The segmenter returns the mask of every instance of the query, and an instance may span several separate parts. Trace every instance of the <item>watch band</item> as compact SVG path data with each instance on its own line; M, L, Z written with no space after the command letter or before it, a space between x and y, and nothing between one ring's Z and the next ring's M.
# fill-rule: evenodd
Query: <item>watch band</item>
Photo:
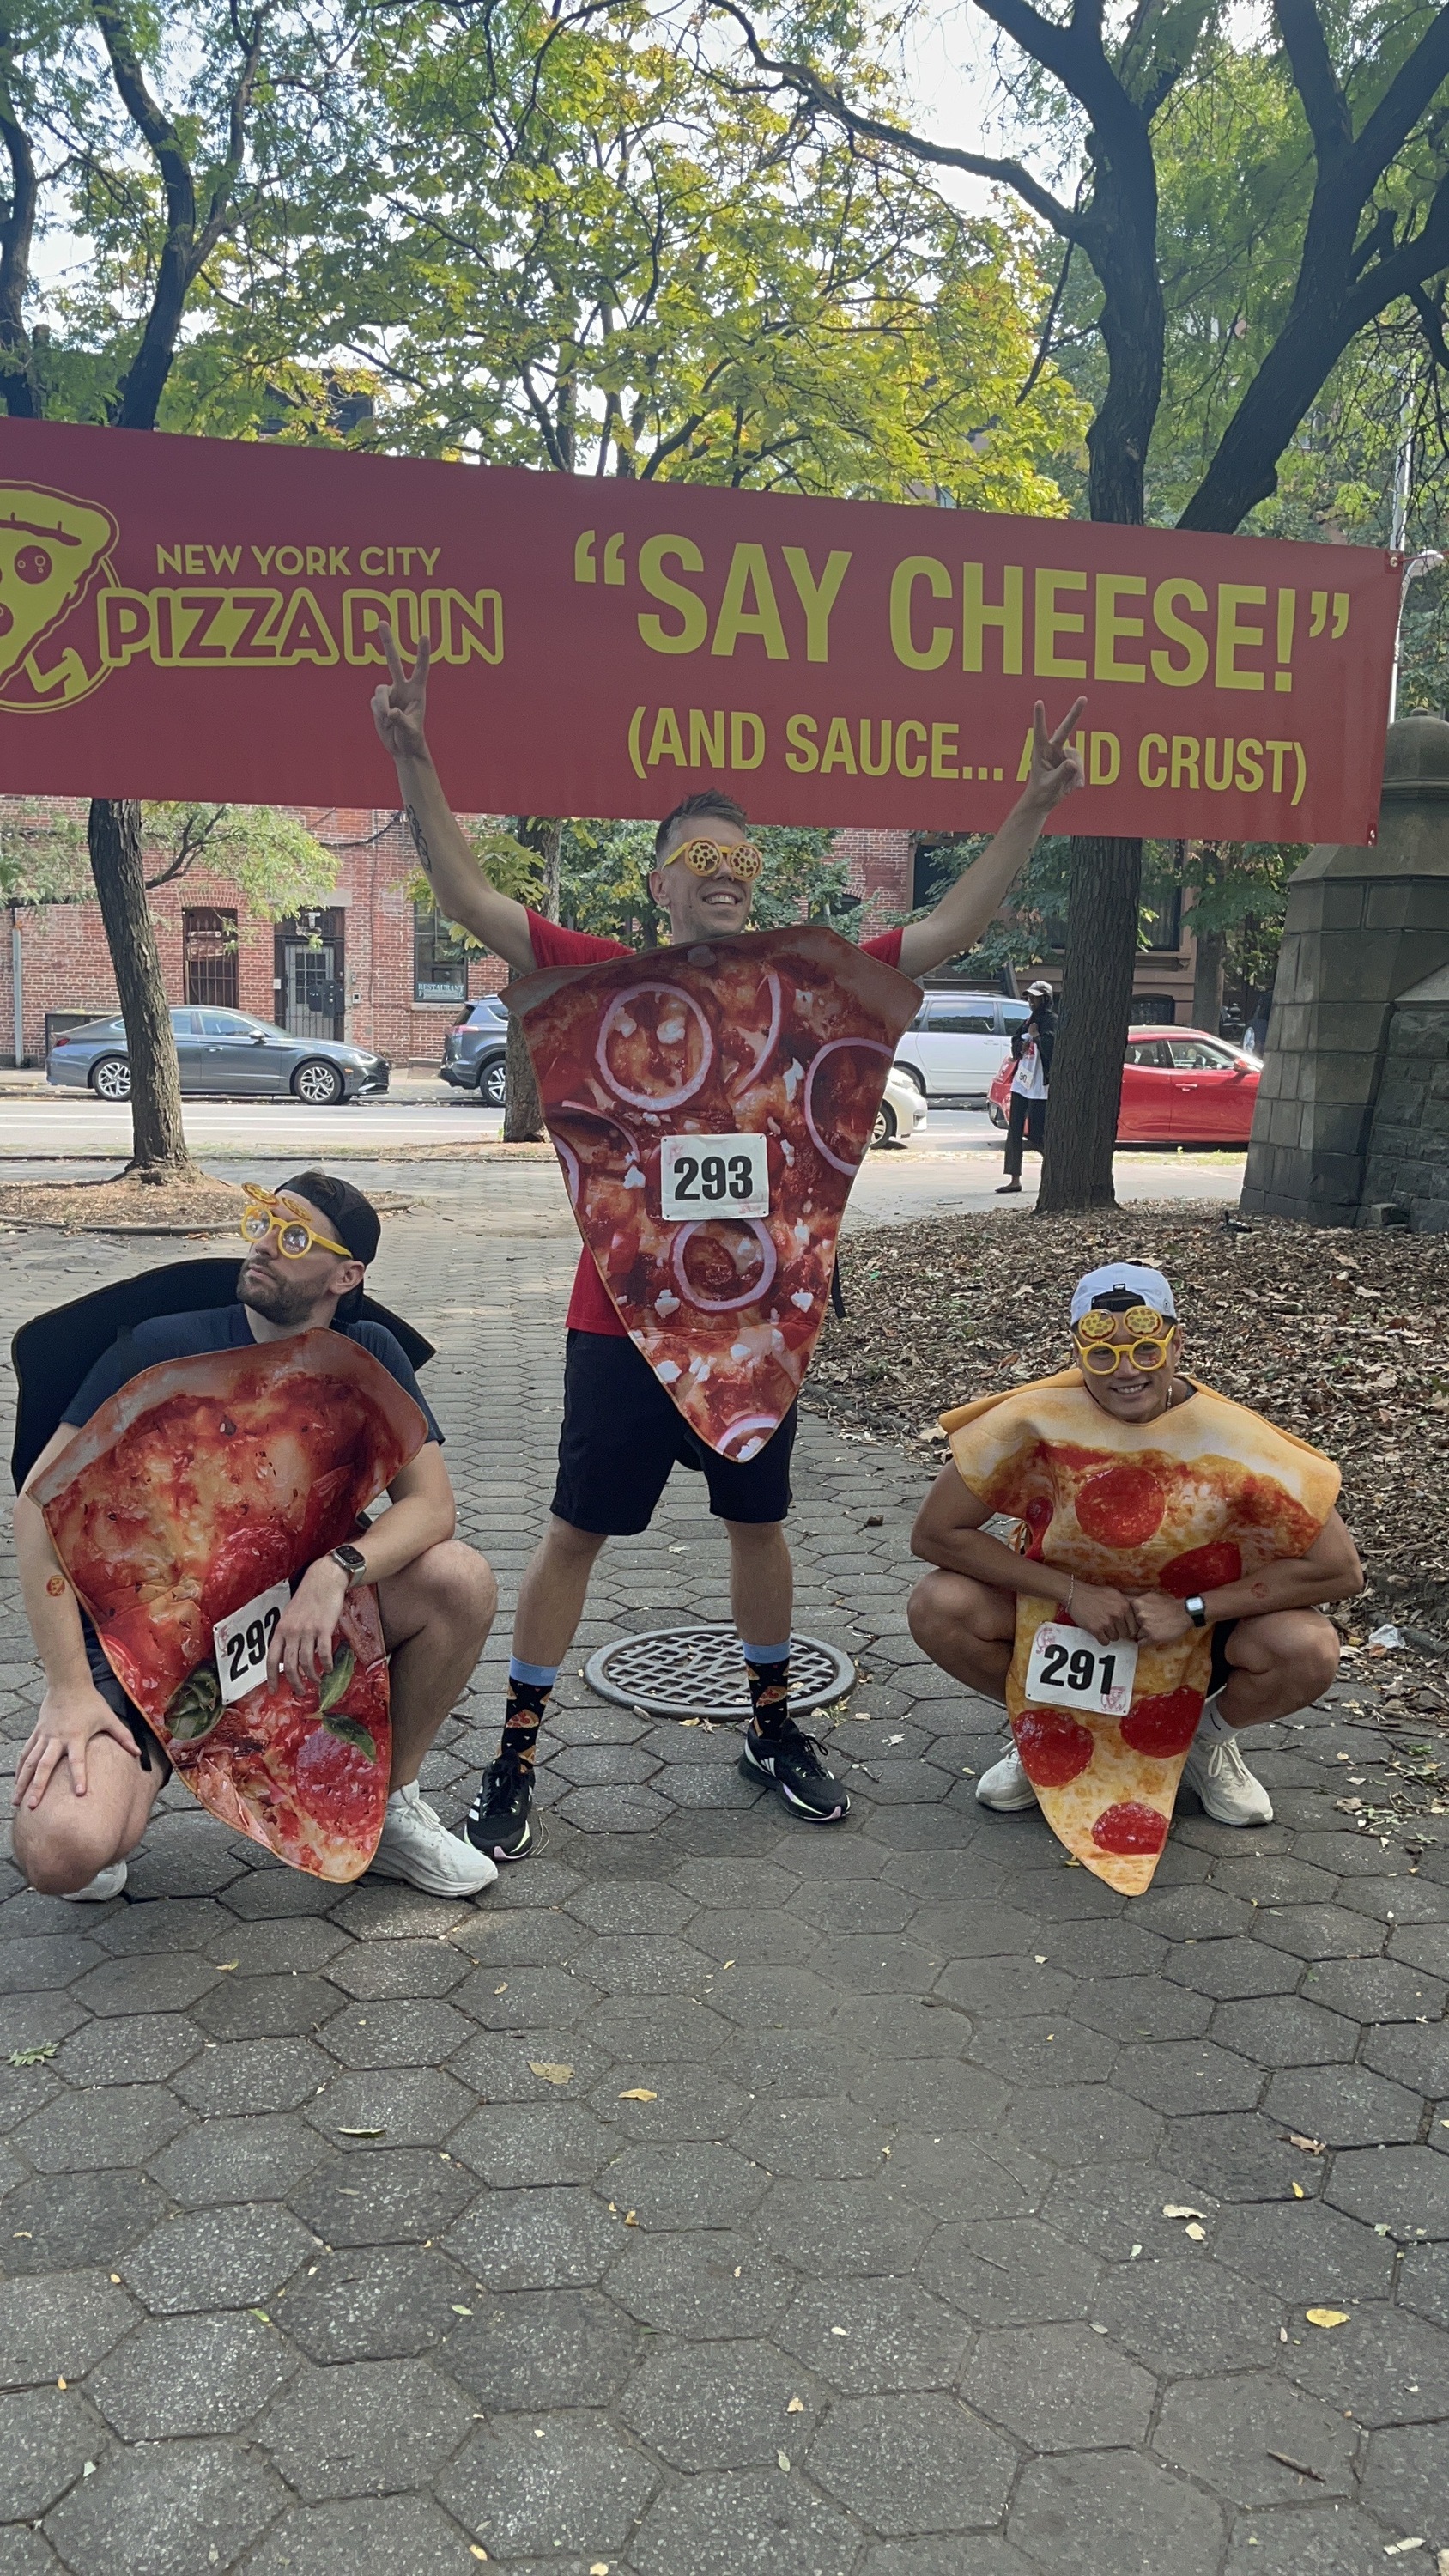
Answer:
M1184 1607L1193 1624L1200 1629L1206 1625L1206 1615L1204 1596L1194 1595L1185 1598Z

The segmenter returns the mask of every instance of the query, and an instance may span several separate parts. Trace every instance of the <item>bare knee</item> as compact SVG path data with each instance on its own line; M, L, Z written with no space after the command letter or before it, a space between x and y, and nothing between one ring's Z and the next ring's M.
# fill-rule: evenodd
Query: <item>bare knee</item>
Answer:
M41 1893L57 1895L71 1894L85 1885L120 1854L114 1822L98 1810L88 1814L76 1802L54 1814L18 1810L12 1822L12 1855L30 1887Z
M908 1623L912 1637L921 1650L934 1660L937 1647L960 1623L952 1613L940 1571L933 1569L918 1581L910 1594L907 1607Z
M436 1589L440 1607L487 1631L498 1607L498 1586L490 1564L482 1554L455 1538L432 1548L423 1562Z
M1321 1695L1336 1678L1340 1661L1340 1641L1331 1621L1321 1614L1308 1614L1304 1622L1304 1634L1295 1662L1303 1678L1303 1692L1305 1702Z
M553 1516L550 1520L539 1554L587 1570L591 1567L607 1543L607 1534L584 1531Z

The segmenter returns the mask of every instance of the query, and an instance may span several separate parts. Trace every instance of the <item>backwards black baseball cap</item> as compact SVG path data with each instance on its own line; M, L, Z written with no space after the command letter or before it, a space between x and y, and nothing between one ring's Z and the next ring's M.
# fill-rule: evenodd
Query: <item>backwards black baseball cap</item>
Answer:
M326 1218L337 1240L345 1245L351 1255L367 1266L376 1256L380 1239L380 1218L369 1200L347 1181L315 1169L298 1173L280 1185L279 1195L293 1195L303 1198Z

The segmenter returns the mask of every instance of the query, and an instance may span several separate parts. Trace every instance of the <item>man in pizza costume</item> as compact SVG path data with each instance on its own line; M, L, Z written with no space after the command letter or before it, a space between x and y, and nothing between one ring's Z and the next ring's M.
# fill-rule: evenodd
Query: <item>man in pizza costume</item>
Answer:
M1183 1337L1170 1284L1156 1269L1112 1262L1083 1276L1070 1307L1076 1364L1059 1375L942 1415L952 1455L917 1518L912 1549L934 1566L913 1592L909 1621L918 1644L945 1671L1009 1710L1013 1748L979 1779L977 1801L1002 1813L1040 1804L1054 1831L1086 1865L1128 1894L1146 1888L1166 1839L1180 1777L1216 1821L1244 1827L1272 1821L1271 1799L1241 1758L1238 1732L1282 1718L1318 1698L1338 1669L1338 1635L1319 1605L1354 1596L1364 1584L1353 1542L1335 1507L1340 1473L1320 1452L1182 1374ZM996 1514L1017 1525L1018 1547L987 1531Z
M232 1304L140 1320L92 1365L25 1479L14 1517L26 1611L47 1682L39 1716L18 1763L12 1833L15 1859L32 1887L80 1900L114 1898L172 1764L159 1735L118 1677L117 1663L153 1709L187 1784L239 1828L320 1875L346 1877L366 1865L439 1896L473 1896L497 1876L489 1857L444 1827L415 1785L424 1754L472 1673L496 1610L496 1585L486 1560L454 1538L455 1506L437 1427L397 1336L355 1312L381 1230L375 1209L348 1182L309 1170L274 1193L249 1187L241 1230L248 1244ZM230 1489L264 1503L275 1488L293 1494L306 1526L321 1526L333 1497L377 1490L368 1455L391 1463L390 1508L365 1527L346 1508L344 1535L279 1590L256 1697L288 1724L292 1707L322 1715L302 1756L310 1780L295 1797L238 1798L222 1766L212 1794L194 1768L225 1735L217 1670L208 1655L187 1684L197 1708L173 1699L172 1684L210 1637L206 1591L193 1607L167 1559L185 1524L167 1516L168 1465L194 1503ZM262 1582L277 1528L226 1527L202 1522L213 1552L203 1575L227 1580L218 1559L234 1556L232 1594ZM112 1649L109 1659L68 1569L87 1562L92 1600L106 1587L136 1607L99 1620ZM315 1447L287 1400L311 1353ZM247 1390L248 1413L187 1391L209 1373ZM96 1443L82 1428L95 1422L131 1446L102 1446L89 1479L66 1466ZM364 1804L372 1812L364 1846L347 1857L347 1827ZM156 1422L166 1400L179 1405L174 1460ZM262 1718L236 1746L260 1778ZM146 1373L141 1410L130 1420L124 1393ZM338 1460L329 1476L318 1471L330 1435ZM274 1829L279 1811L298 1841Z
M608 1537L646 1530L674 1464L703 1471L711 1512L725 1523L731 1554L731 1600L753 1707L740 1767L779 1788L791 1809L808 1821L838 1822L848 1810L847 1794L789 1712L792 1567L784 1532L795 1422L793 1402L732 1457L702 1438L684 1408L690 1354L649 1362L620 1312L586 1237L568 1311L564 1414L550 1524L521 1584L500 1753L484 1776L466 1831L496 1860L521 1861L533 1845L530 1818L536 1741L558 1671L582 1616L591 1571ZM390 633L381 629L392 676L372 700L378 734L395 759L407 820L441 912L471 931L522 976L629 958L625 945L556 926L491 886L449 807L425 741L427 647L407 675ZM1079 700L1052 733L1038 703L1027 786L995 839L924 920L862 942L856 954L916 977L973 947L1010 888L1056 805L1082 781L1082 761L1070 741L1086 702ZM720 788L687 797L658 827L649 891L669 919L671 950L708 975L710 945L748 932L754 882L763 864L741 807ZM623 1179L644 1194L642 1172L624 1172ZM881 1081L891 1049L877 1046ZM855 1167L840 1154L835 1165L843 1177ZM791 1095L791 1117L809 1109ZM816 1315L819 1298L800 1288Z

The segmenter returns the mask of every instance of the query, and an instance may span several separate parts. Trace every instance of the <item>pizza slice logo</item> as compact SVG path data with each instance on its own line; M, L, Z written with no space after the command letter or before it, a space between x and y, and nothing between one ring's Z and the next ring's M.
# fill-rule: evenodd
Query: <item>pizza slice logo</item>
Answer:
M104 676L93 650L85 657L73 646L66 646L49 669L40 666L36 649L78 606L119 538L112 514L95 504L38 485L0 482L0 700L14 711L75 702Z
M917 986L823 927L805 926L617 960L595 968L546 971L511 989L579 1229L627 1331L698 1438L724 1458L746 1462L763 1448L800 1391L829 1298L838 1230L854 1177L873 1134L887 1074L900 1036L920 1004Z

